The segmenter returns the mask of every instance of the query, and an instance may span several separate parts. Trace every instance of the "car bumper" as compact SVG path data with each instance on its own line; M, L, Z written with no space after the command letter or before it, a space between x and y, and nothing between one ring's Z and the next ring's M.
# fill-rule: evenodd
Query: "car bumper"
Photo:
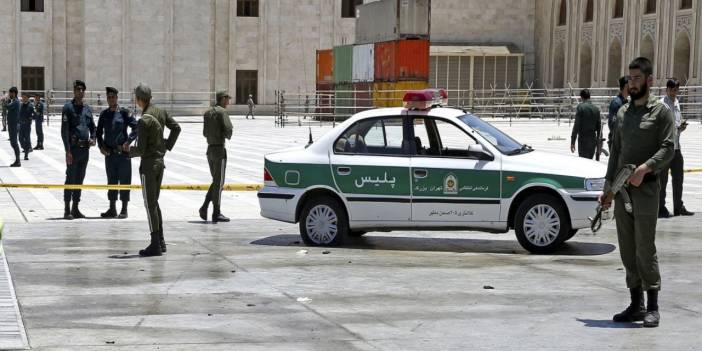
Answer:
M571 225L572 229L576 229L589 228L591 223L588 217L594 217L596 213L598 204L598 199L602 192L600 191L586 191L582 190L562 190L563 194L563 198L568 208L571 219Z
M274 187L265 187L258 192L259 203L261 211L260 213L262 217L290 223L296 223L295 216L299 200L305 190L297 189Z

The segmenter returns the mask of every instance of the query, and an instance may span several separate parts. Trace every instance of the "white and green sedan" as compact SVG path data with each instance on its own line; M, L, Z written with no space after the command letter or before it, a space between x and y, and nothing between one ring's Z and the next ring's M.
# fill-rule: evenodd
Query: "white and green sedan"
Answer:
M265 156L264 187L258 194L262 217L299 224L302 239L309 246L333 246L342 244L349 236L359 236L371 231L410 230L473 230L501 233L514 229L519 243L531 253L551 253L580 229L590 227L589 217L595 213L598 198L604 184L606 165L586 159L537 151L516 141L490 124L471 114L459 109L439 107L420 110L401 108L383 108L358 113L304 149L272 153Z

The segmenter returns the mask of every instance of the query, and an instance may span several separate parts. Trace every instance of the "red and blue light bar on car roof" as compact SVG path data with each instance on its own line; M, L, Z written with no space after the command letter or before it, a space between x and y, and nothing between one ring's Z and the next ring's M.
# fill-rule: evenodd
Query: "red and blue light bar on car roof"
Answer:
M448 95L445 89L425 89L423 90L414 90L406 92L403 98L403 104L405 108L413 110L427 110L435 107L447 105L448 101Z

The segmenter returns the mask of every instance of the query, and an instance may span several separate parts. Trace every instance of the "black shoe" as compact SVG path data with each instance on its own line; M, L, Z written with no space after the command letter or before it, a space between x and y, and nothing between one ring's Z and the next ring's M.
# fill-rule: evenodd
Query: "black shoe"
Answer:
M119 219L124 219L128 218L128 212L126 208L123 208L120 213L117 217Z
M15 162L10 165L10 167L21 167L21 163L19 159L18 158Z
M670 213L666 207L662 207L661 209L660 207L658 214L658 218L667 218L671 217Z
M228 218L220 213L218 214L213 214L212 219L213 222L228 222L231 220Z
M81 219L85 218L85 214L84 216L80 211L78 207L78 202L74 200L70 215L71 214L72 215L74 219Z
M650 328L659 327L660 317L659 311L655 310L655 311L647 311L643 320L643 326L647 328Z
M41 144L39 144L32 149L34 150L44 150L43 145Z
M160 231L159 232L159 245L162 253L166 253L167 251L167 249L165 241L162 230Z
M66 220L73 220L74 218L71 214L71 212L69 211L65 211L64 214L63 218Z
M161 256L162 254L159 241L159 234L157 233L151 233L151 241L149 245L144 249L139 251L139 255L143 257Z
M204 206L199 209L199 215L202 220L207 221L207 207Z
M675 216L692 216L696 213L688 211L684 206L681 210L675 210L674 213Z
M117 213L115 208L111 207L105 212L100 214L101 217L104 218L113 218L117 217Z
M627 322L629 323L643 320L646 312L646 309L644 305L644 301L643 290L640 288L634 288L630 290L630 295L631 303L624 311L613 316L613 322Z
M25 152L24 160L27 161L29 160L28 155L28 154L29 153Z

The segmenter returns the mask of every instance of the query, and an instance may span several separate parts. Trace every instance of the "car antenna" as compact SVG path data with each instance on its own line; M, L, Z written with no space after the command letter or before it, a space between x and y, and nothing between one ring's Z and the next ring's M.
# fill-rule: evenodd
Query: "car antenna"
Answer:
M313 139L312 134L311 127L309 127L309 136L308 145L314 144L313 143Z

